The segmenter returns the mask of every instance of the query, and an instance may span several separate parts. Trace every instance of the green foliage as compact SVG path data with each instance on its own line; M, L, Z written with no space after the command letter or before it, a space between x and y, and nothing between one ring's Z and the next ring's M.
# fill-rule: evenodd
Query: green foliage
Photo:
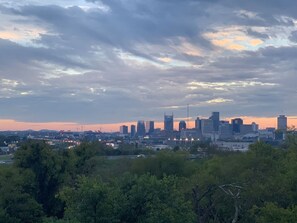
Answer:
M175 152L167 151L162 151L158 153L157 152L156 156L150 157L143 159L136 159L132 164L131 170L133 173L140 174L144 174L148 173L157 176L158 178L162 178L164 174L167 175L185 176L189 176L192 172L190 167L191 165L187 160L188 155L187 153L179 152L173 153Z
M80 178L78 183L77 188L69 188L71 187L64 188L60 195L62 199L66 204L66 210L65 217L68 221L73 222L87 222L91 223L118 222L121 211L120 205L122 204L122 197L119 191L115 188L109 187L108 185L101 182L96 179L91 179L83 177L84 178Z
M43 142L37 142L33 143L29 142L29 143L23 145L15 154L15 166L20 169L24 171L31 171L33 175L34 192L33 193L35 198L38 203L42 204L44 211L47 215L60 215L63 210L63 204L55 196L64 180L64 169L63 162L62 158L55 153L48 145Z
M265 205L264 206L260 208L255 206L251 211L252 215L256 218L256 223L268 223L266 222L273 223L293 223L297 222L297 206L293 206L285 209L286 208L279 207L277 204L273 203L265 203Z
M198 152L207 152L212 155L194 161L189 159L189 154L181 151L160 151L156 155L133 159L125 159L109 160L103 157L113 150L97 142L91 143L84 143L74 150L54 150L43 142L28 142L15 153L14 166L0 166L0 222L16 223L21 222L67 223L90 222L139 222L143 223L160 222L223 222L231 222L235 215L237 206L239 213L238 222L245 223L255 222L259 223L268 222L296 222L297 204L297 193L296 189L297 181L297 151L294 138L288 140L286 148L274 148L263 143L257 143L251 146L249 151L245 153L221 153L208 147L204 148L199 147ZM229 185L230 191L224 191L221 185ZM130 149L122 147L122 151ZM237 192L239 196L235 199Z
M139 147L133 144L127 144L123 143L121 144L120 144L118 149L109 150L109 153L106 155L131 155L148 154L154 154L154 151L150 149L142 148L137 148Z
M295 131L293 132L288 132L286 133L286 137L283 147L285 149L295 149L296 151L297 147L297 136Z
M43 215L42 206L36 202L34 198L29 192L33 191L28 180L32 175L26 172L21 173L16 169L10 167L5 169L4 167L0 169L0 195L1 193L0 202L0 223L4 222L8 223L10 222L15 223L22 222L26 223L35 222L40 222Z
M131 170L131 166L134 161L133 159L124 158L116 159L112 159L110 160L106 158L102 157L96 157L95 156L94 161L96 164L96 166L92 175L93 176L100 176L100 179L105 182L109 182L121 177L125 172L129 172Z
M60 193L60 197L65 201L66 205L65 219L71 222L148 222L170 222L174 223L183 222L193 222L194 218L194 214L191 209L191 203L185 199L183 193L179 190L177 178L173 177L165 177L160 180L153 176L147 175L143 175L139 177L135 176L127 175L118 183L113 183L107 184L96 179L84 178L80 178L76 188L67 187Z
M194 214L191 208L191 203L185 199L184 195L178 187L178 181L176 177L170 176L159 179L155 176L147 175L143 175L139 177L128 175L123 180L121 184L121 189L126 199L125 209L121 218L121 222L140 222L144 223L165 222L177 223L182 222L194 222Z

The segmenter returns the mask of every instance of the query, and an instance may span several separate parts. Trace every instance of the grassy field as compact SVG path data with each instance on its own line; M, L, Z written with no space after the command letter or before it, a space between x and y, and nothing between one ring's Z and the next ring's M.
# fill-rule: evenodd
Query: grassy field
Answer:
M2 161L11 160L12 156L13 155L0 155L0 161Z

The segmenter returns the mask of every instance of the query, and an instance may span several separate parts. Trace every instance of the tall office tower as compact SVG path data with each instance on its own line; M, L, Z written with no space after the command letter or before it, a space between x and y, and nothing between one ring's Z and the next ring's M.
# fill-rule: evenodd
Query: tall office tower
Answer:
M279 117L277 119L277 129L280 130L287 130L287 117L284 115L279 115Z
M219 112L212 112L212 114L210 118L208 119L211 119L213 122L213 130L217 132L219 131L220 120L220 116Z
M201 121L198 116L195 121L195 129L200 130L201 130Z
M152 134L153 133L155 128L154 127L154 121L149 121L149 134Z
M137 135L140 136L145 136L145 125L144 121L140 121L142 120L138 121L137 126Z
M131 125L130 130L130 137L133 138L135 137L136 133L136 126L135 125Z
M168 115L164 114L164 130L168 132L172 132L173 130L174 124L173 113L172 115Z
M235 133L240 133L240 126L243 125L243 120L240 118L236 118L231 120L233 131Z
M186 122L182 120L182 121L179 122L179 131L187 129L186 128Z
M122 134L126 134L124 135L128 134L128 126L124 125L123 125L121 126L120 127L120 133Z
M154 121L146 121L145 123L145 127L146 133L151 134L154 132Z

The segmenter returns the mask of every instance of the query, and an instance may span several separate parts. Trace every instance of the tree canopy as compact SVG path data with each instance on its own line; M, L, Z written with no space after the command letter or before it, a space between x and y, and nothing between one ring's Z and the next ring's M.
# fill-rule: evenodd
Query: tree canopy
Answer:
M276 148L260 142L252 145L247 153L217 153L211 148L212 155L193 160L189 158L189 153L180 151L161 151L154 155L143 158L110 160L101 156L103 150L109 149L99 143L85 143L77 148L70 150L55 150L44 142L36 141L30 141L22 145L20 149L15 153L13 165L0 166L0 222L42 222L46 223L87 222L138 222L143 223L162 222L166 223L193 222L203 223L210 222L236 222L249 223L280 222L289 223L297 221L297 189L297 148L294 140L291 135L284 146Z

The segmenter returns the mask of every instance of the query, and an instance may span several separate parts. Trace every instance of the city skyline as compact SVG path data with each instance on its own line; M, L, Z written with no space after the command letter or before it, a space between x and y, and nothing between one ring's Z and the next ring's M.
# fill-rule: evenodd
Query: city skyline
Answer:
M112 131L118 130L118 126L127 123L136 125L138 120L155 120L157 126L162 122L162 113L173 114L179 119L185 119L188 104L190 105L191 127L196 116L209 117L210 111L219 111L227 119L242 117L249 124L252 119L263 127L276 127L276 117L284 113L288 118L288 126L297 126L296 60L297 56L297 3L293 0L284 0L280 5L278 0L249 1L245 3L234 0L211 1L141 0L122 1L112 0L54 0L49 3L36 0L10 1L0 0L0 130L38 129L73 130L78 129Z
M130 125L137 125L138 120L133 121L129 122L113 123L107 124L92 124L66 123L61 123L57 122L49 123L37 123L17 122L13 120L7 120L0 125L0 131L7 131L30 130L41 130L46 129L50 130L79 131L86 131L90 130L94 131L111 132L118 132L120 127L124 125L128 126L130 132ZM254 117L239 116L233 117L224 117L224 116L220 119L230 121L235 118L242 118L245 124L250 124L253 122L259 124L260 129L264 129L270 127L277 128L277 116L273 117L268 117L264 118ZM194 117L190 117L189 126L187 124L187 128L195 128L195 119L198 117L201 119L208 119L210 116L196 116ZM289 128L297 126L297 116L286 116L288 119L288 126ZM160 115L161 118L157 120L141 120L144 121L154 121L155 128L159 128L164 129L164 121ZM183 120L186 121L187 117L180 118L175 116L174 121L174 129L178 130L179 121Z

